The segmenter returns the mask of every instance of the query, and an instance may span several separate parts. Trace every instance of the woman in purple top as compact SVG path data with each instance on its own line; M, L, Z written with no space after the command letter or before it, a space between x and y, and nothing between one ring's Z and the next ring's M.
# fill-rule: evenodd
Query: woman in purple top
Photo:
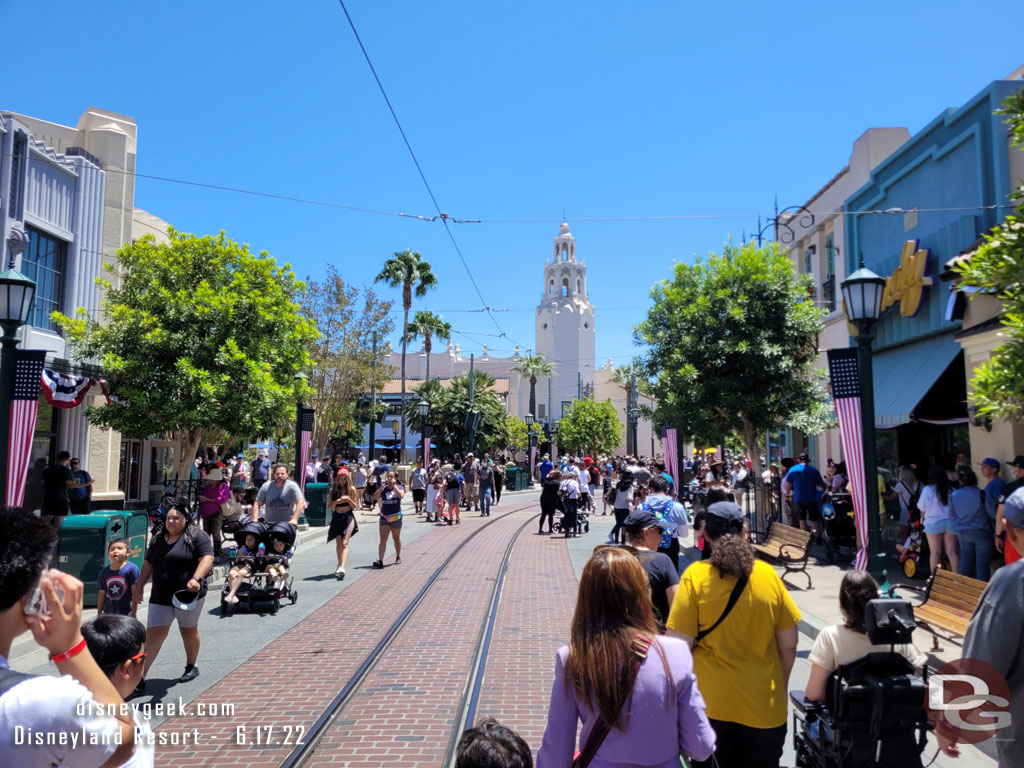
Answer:
M623 549L610 547L598 549L583 570L569 644L558 650L547 725L537 760L537 768L570 768L576 747L577 720L582 722L579 743L582 751L601 717L611 726L588 768L613 768L617 766L648 766L652 768L678 768L680 753L700 761L708 758L715 752L715 734L706 717L704 701L698 689L687 644L678 639L658 636L646 575L637 558ZM647 656L637 666L636 641L651 641Z

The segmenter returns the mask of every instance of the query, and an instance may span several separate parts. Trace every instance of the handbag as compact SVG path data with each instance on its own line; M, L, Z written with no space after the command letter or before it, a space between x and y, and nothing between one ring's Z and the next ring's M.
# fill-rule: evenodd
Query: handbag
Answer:
M570 768L587 768L612 728L599 713L597 721L590 733L582 751L575 756ZM635 655L634 664L637 675L641 666L647 655L652 639L645 636L638 636L633 640L632 648Z

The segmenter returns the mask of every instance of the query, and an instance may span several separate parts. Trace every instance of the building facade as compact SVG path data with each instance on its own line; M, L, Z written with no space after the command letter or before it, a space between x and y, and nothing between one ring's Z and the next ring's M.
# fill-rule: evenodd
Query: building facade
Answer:
M776 231L776 237L787 251L797 272L812 275L815 302L826 311L823 331L819 336L817 369L827 375L827 349L849 345L849 337L839 286L847 274L844 257L846 228L843 208L846 198L862 187L869 179L870 172L911 137L907 128L871 128L854 142L848 163L803 205L814 217L799 214L786 218ZM824 467L829 457L840 462L842 453L838 429L832 429L818 435L807 435L786 429L773 437L772 461L806 451L817 466Z
M76 359L50 316L55 310L72 316L80 307L95 318L103 296L96 282L104 266L130 238L137 130L132 118L90 106L82 115L74 128L11 112L0 112L0 227L5 245L4 260L9 261L12 246L24 238L28 245L14 261L17 268L36 282L36 298L30 324L19 331L22 348L47 349L47 367L61 372L93 376L100 374L95 361ZM84 407L56 410L41 398L32 458L52 461L61 449L81 458L83 467L94 477L93 505L117 504L124 498L119 488L121 466L119 434L91 426L84 416ZM94 387L84 405L99 405L104 396Z

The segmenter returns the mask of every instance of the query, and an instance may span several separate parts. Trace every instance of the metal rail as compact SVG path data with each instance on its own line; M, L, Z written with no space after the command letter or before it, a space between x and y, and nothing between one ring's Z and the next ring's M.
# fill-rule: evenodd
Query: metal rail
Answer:
M295 746L280 764L278 768L300 768L312 755L330 727L355 694L359 687L408 621L427 593L454 559L470 541L491 525L524 509L520 507L509 511L483 524L461 542L444 560L363 661L338 694L308 731L304 742ZM482 633L482 639L489 644L498 599L512 545L527 524L535 518L531 517L517 530L505 552L492 600L491 608L492 614ZM486 650L482 657L478 646L477 663L486 661ZM452 743L457 744L460 729L453 736ZM482 663L478 676L482 681ZM463 720L457 718L456 727Z

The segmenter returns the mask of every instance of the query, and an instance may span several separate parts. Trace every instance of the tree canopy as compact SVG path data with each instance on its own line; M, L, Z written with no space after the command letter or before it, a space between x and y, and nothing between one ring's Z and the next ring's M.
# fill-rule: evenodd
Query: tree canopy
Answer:
M448 341L451 337L452 327L450 323L444 321L441 316L426 310L419 310L411 321L407 322L404 341L409 342L419 338L424 339L424 347L426 354L426 364L425 379L430 379L430 357L432 350L433 337L443 341Z
M536 403L536 384L539 377L547 377L555 374L554 365L547 361L540 353L521 357L519 363L510 370L519 374L530 381L529 412L537 416Z
M956 265L961 287L975 288L972 300L980 296L993 296L1003 303L1003 342L993 352L991 357L975 368L970 399L977 407L980 414L1016 422L1024 420L1024 203L1020 203L1015 211L984 237L984 241L969 260ZM1024 150L1024 88L1006 99L997 114L1006 115L1015 146ZM1015 200L1024 202L1024 184L1012 195Z
M303 287L287 264L281 266L266 252L255 253L221 234L199 237L168 228L169 244L158 244L151 235L120 248L116 263L106 266L113 279L105 281L104 324L89 316L80 308L74 317L53 314L75 353L80 359L99 359L116 402L87 410L91 423L117 430L128 437L141 438L161 432L173 432L186 445L177 476L185 478L206 429L245 437L273 432L293 414L296 400L311 393L297 375L309 368L309 349L318 335L315 327L298 310Z
M466 452L469 444L469 431L466 427L466 418L470 408L469 385L470 377L468 372L451 378L446 388L437 380L426 380L413 389L405 410L406 419L419 432L422 425L416 409L421 398L430 404L428 421L433 427L433 439L442 455ZM503 397L493 390L495 379L490 373L475 371L472 407L481 414L474 440L477 452L488 450L504 450L511 446L514 435Z
M567 450L577 454L588 453L593 456L614 452L620 444L624 428L620 421L615 407L607 400L598 402L590 398L574 400L569 410L558 423L557 440L560 450Z
M636 341L649 347L642 359L657 402L656 421L679 426L682 434L704 444L719 444L735 433L742 436L749 456L759 456L758 437L780 424L821 408L826 397L820 374L813 369L817 357L816 338L821 329L823 312L811 301L809 276L796 274L791 263L774 242L759 249L753 242L741 246L727 245L722 255L712 254L691 264L676 263L672 277L652 288L653 304L646 319L634 329Z

